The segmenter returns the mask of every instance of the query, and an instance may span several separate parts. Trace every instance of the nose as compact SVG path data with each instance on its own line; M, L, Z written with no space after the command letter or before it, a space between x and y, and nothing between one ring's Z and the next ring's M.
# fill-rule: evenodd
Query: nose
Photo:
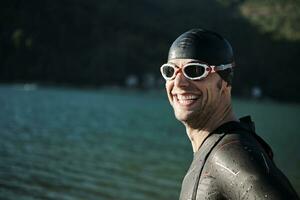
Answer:
M184 76L182 72L178 72L175 77L174 80L174 86L179 87L185 87L189 85L189 80Z

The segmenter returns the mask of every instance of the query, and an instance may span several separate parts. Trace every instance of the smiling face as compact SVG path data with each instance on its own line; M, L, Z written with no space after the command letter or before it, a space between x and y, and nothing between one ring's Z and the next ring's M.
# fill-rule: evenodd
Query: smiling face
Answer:
M186 78L180 70L176 75L174 79L166 81L166 89L169 101L173 108L176 118L180 121L194 125L201 124L209 120L216 110L220 106L224 103L222 95L223 95L226 88L225 83L217 73L212 73L205 78L201 80L194 81ZM173 59L168 62L174 64L181 69L185 64L196 61L192 59Z

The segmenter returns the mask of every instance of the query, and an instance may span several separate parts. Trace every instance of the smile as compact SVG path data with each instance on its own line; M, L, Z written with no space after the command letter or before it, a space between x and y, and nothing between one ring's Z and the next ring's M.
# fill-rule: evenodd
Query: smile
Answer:
M196 102L199 98L200 97L199 95L189 94L184 94L186 95L180 94L177 94L173 95L174 100L180 105L183 106L190 106Z

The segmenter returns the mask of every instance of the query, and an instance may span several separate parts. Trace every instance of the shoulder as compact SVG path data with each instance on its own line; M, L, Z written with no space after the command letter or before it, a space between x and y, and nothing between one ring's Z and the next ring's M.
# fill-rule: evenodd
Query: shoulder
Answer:
M254 137L250 133L243 131L243 132L228 134L224 136L224 137L212 151L209 160L214 164L215 168L224 170L223 174L233 175L234 176L240 173L244 173L253 174L260 172L261 173L266 173L274 166L273 161L269 158L267 154Z
M225 135L223 139L216 146L211 153L207 161L206 171L213 175L216 180L218 187L223 191L225 196L229 198L238 199L256 198L258 199L267 197L273 199L282 199L283 195L288 195L293 193L292 188L286 178L275 165L273 161L269 158L267 154L256 139L250 133L242 131L242 132Z

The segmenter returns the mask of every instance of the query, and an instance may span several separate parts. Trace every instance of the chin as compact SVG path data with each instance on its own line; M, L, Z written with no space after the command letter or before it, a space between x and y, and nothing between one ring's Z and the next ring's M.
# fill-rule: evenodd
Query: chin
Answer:
M182 122L187 122L193 117L193 113L190 111L191 112L187 111L183 112L174 111L174 112L176 119Z

